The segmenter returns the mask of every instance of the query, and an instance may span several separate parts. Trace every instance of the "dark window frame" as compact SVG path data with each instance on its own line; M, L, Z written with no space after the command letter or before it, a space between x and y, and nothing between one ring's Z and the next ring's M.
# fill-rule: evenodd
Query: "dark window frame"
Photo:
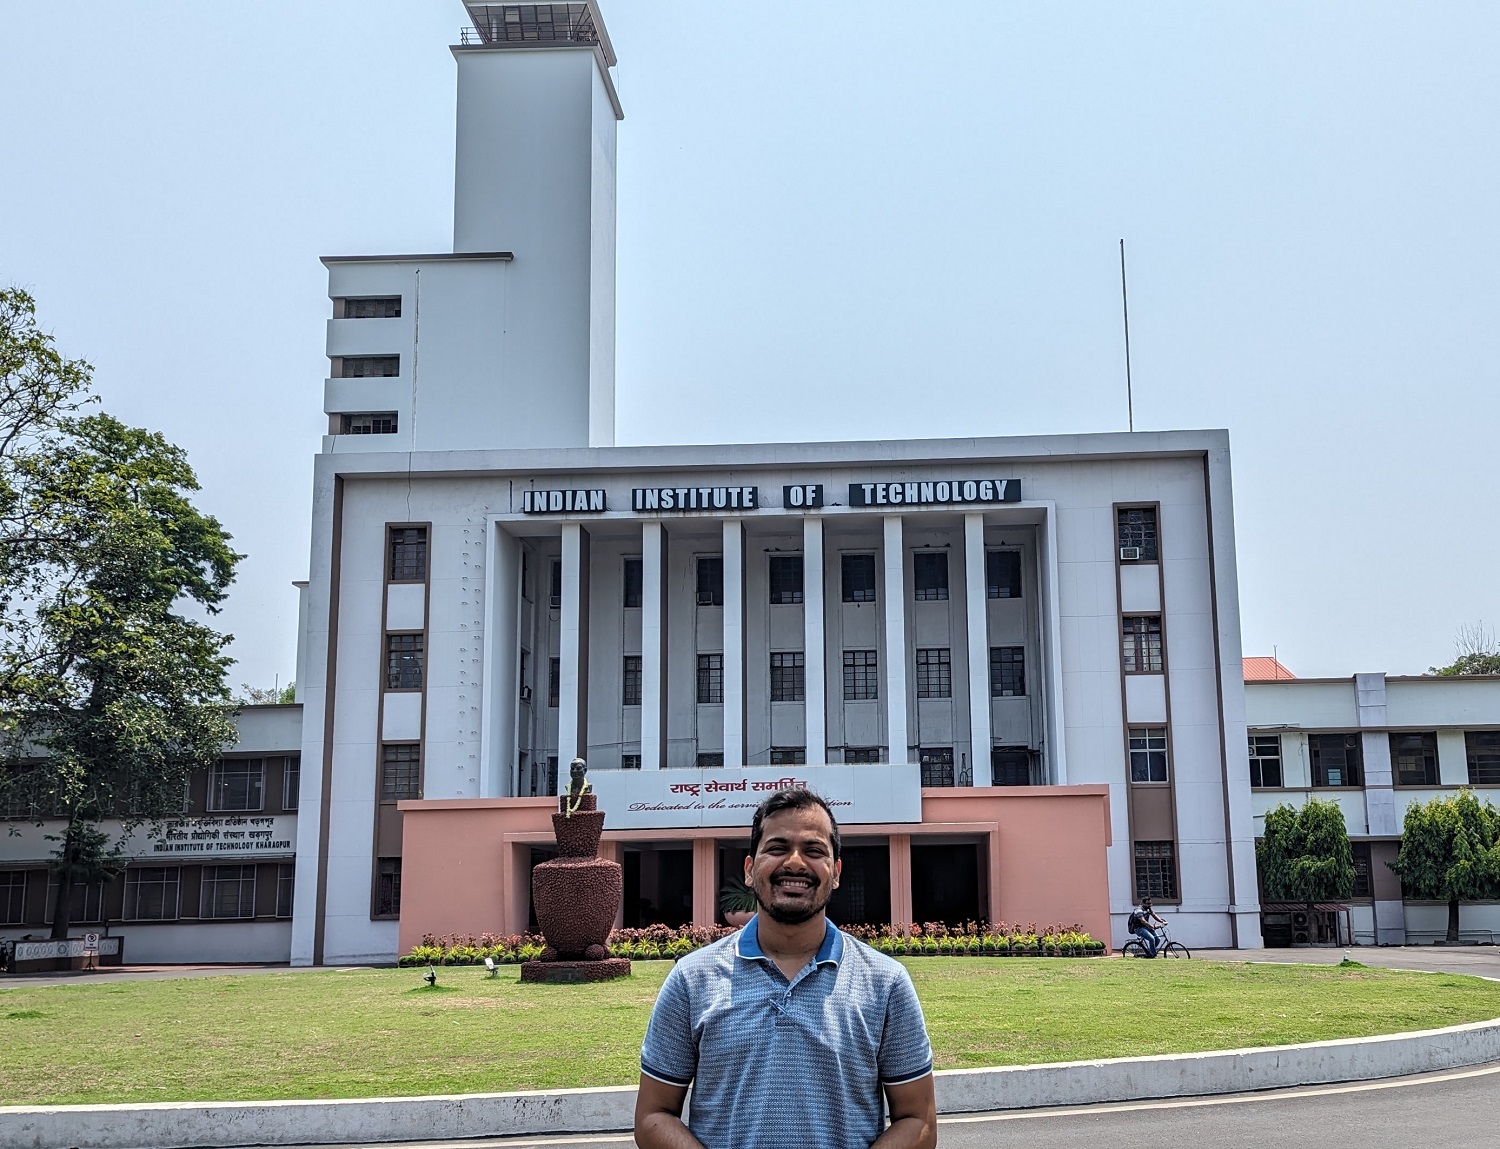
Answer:
M951 648L918 648L915 653L915 673L917 697L921 699L952 699L952 655Z
M948 555L947 550L925 550L913 552L913 601L948 601L950 589Z
M1025 645L991 646L989 656L990 698L1026 697L1025 660Z
M991 750L991 786L1024 786L1031 785L1031 771L1032 753L1028 747L1020 746L994 746Z
M771 605L798 605L804 603L805 574L804 559L801 554L793 555L770 555L768 563L768 597Z
M1469 783L1473 786L1500 786L1500 729L1479 731L1465 731L1466 765Z
M643 558L631 556L624 558L622 568L622 604L624 609L641 609L643 601Z
M927 747L919 748L918 756L922 787L952 787L956 785L955 760L952 746L945 747Z
M367 435L396 434L399 430L398 412L359 412L341 413L340 418L340 435Z
M560 704L560 656L549 656L548 671L548 690L547 707L552 708L558 708Z
M846 603L873 603L877 601L878 587L878 573L875 553L841 553L841 600Z
M1021 552L1013 549L992 549L985 552L986 592L987 599L1018 599L1023 597Z
M643 668L643 655L636 654L622 656L622 706L642 706L643 686L642 680Z
M1159 551L1158 507L1153 506L1122 506L1116 508L1117 547L1120 551L1133 546L1140 551L1136 559L1121 559L1123 563L1144 562L1159 562Z
M696 705L721 705L723 701L723 652L703 652L696 655L696 676L695 691Z
M220 758L210 766L205 802L206 811L210 813L255 813L265 810L266 772L265 759L261 757L244 758ZM228 794L229 782L226 774L235 778L256 779L250 785L243 801L256 803L243 805L232 804L235 799Z
M379 919L400 918L402 857L377 857L373 895L372 918Z
M876 701L880 696L879 651L872 649L842 651L843 701Z
M1363 784L1362 740L1359 733L1333 732L1308 735L1309 757L1312 787L1316 789L1361 789ZM1340 770L1339 781L1329 782L1330 770ZM1337 765L1323 760L1326 754L1331 759L1341 759ZM1332 746L1331 739L1342 739L1342 747Z
M125 893L121 917L122 921L175 921L181 919L181 866L131 866L125 872ZM148 890L160 889L161 913L141 914L142 887L149 876L150 880Z
M387 532L387 581L394 583L422 583L426 581L428 553L428 526L389 526Z
M723 555L698 555L695 562L696 602L698 606L722 607L724 594L724 578Z
M1249 734L1248 745L1250 783L1253 788L1278 789L1283 787L1285 775L1281 740L1279 735L1263 735ZM1274 781L1267 780L1269 770L1274 761Z
M283 761L282 808L284 813L297 812L300 804L300 754L286 755Z
M1164 725L1130 725L1127 729L1129 776L1132 784L1151 785L1169 783L1171 779L1171 749L1168 728Z
M805 746L792 747L784 746L772 746L770 750L770 766L781 766L806 765L807 761Z
M562 563L560 559L550 559L549 564L549 607L553 609L559 609L562 601Z
M1439 785L1439 769L1436 731L1428 732L1390 732L1389 737L1393 785L1397 787L1413 787L1432 788ZM1403 763L1409 763L1414 755L1422 759L1415 771L1408 766L1404 769ZM1414 749L1411 744L1414 739L1416 743Z
M1137 901L1149 898L1157 902L1176 903L1180 901L1175 842L1168 841L1137 841L1133 843L1132 867Z
M769 686L771 702L799 703L805 701L805 653L801 651L770 652L769 664L770 680Z
M378 801L382 804L393 804L400 801L421 799L423 791L423 779L421 745L417 742L383 742L380 749L378 788Z
M695 757L695 766L700 769L718 769L723 767L724 761L723 751L717 752L698 752Z
M1162 616L1157 614L1122 615L1121 620L1122 659L1125 674L1160 674L1165 672L1165 647L1163 633Z
M882 752L884 748L877 746L844 746L843 751L843 760L845 764L879 764L883 762Z
M385 634L385 646L384 691L389 692L417 692L423 690L425 678L425 631L393 631Z
M255 918L257 866L253 863L216 863L203 865L200 875L199 918L206 920L242 920ZM232 900L227 894L230 888L234 891ZM230 912L230 900L234 903Z
M401 373L401 356L397 354L376 354L372 355L339 356L339 379L384 378L399 378Z
M341 297L338 318L347 319L364 319L401 318L402 296L395 296L363 296Z

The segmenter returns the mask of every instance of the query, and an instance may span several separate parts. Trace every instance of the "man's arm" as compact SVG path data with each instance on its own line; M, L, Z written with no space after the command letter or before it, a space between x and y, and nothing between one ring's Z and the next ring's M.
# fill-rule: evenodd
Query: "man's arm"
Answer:
M702 1145L688 1130L680 1119L688 1091L686 1087L672 1085L641 1073L634 1122L634 1138L638 1149L705 1149Z
M929 1073L919 1079L897 1085L886 1085L884 1089L892 1123L873 1144L871 1149L935 1149L937 1142L937 1118L933 1075Z

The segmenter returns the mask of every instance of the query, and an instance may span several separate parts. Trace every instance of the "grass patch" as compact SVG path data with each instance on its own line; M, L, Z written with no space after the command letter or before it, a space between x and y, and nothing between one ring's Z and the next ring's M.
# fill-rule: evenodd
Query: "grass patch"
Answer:
M586 985L519 985L517 966L490 977L482 967L445 967L436 989L420 985L420 970L317 971L0 990L0 1102L28 1104L397 1096L635 1083L647 1015L670 963L640 962L629 979ZM906 960L925 1008L939 1068L1032 1063L1277 1044L1427 1028L1500 1016L1500 984L1457 975L1426 975L1362 968L1156 961L943 958Z

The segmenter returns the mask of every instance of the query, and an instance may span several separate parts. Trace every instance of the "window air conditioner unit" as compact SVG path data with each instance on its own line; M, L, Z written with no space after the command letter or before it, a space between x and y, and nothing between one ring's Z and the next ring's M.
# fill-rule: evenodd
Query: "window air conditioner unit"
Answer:
M532 697L532 688L528 685L523 685L520 690L520 698L522 702L530 703Z
M1132 546L1130 547L1121 547L1119 551L1120 561L1137 561L1141 558L1140 553L1141 548Z

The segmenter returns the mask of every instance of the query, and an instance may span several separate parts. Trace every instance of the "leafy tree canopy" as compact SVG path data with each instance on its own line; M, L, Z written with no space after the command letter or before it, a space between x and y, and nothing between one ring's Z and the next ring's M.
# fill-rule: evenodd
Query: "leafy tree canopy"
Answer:
M1284 804L1266 813L1264 835L1256 850L1266 898L1271 901L1310 903L1347 900L1352 895L1355 876L1352 851L1343 814L1336 802L1313 799L1300 808Z
M1447 941L1459 941L1460 902L1500 898L1500 812L1487 802L1481 804L1471 791L1463 790L1452 796L1435 798L1425 804L1409 806L1404 819L1402 844L1396 861L1390 867L1400 876L1407 896L1448 902Z
M236 702L241 705L290 705L296 702L296 682L289 682L286 686L269 688L257 687L242 683L240 693L236 698Z
M1493 630L1480 621L1460 627L1455 639L1454 662L1444 667L1429 667L1429 674L1443 677L1481 675L1500 675L1500 645Z

